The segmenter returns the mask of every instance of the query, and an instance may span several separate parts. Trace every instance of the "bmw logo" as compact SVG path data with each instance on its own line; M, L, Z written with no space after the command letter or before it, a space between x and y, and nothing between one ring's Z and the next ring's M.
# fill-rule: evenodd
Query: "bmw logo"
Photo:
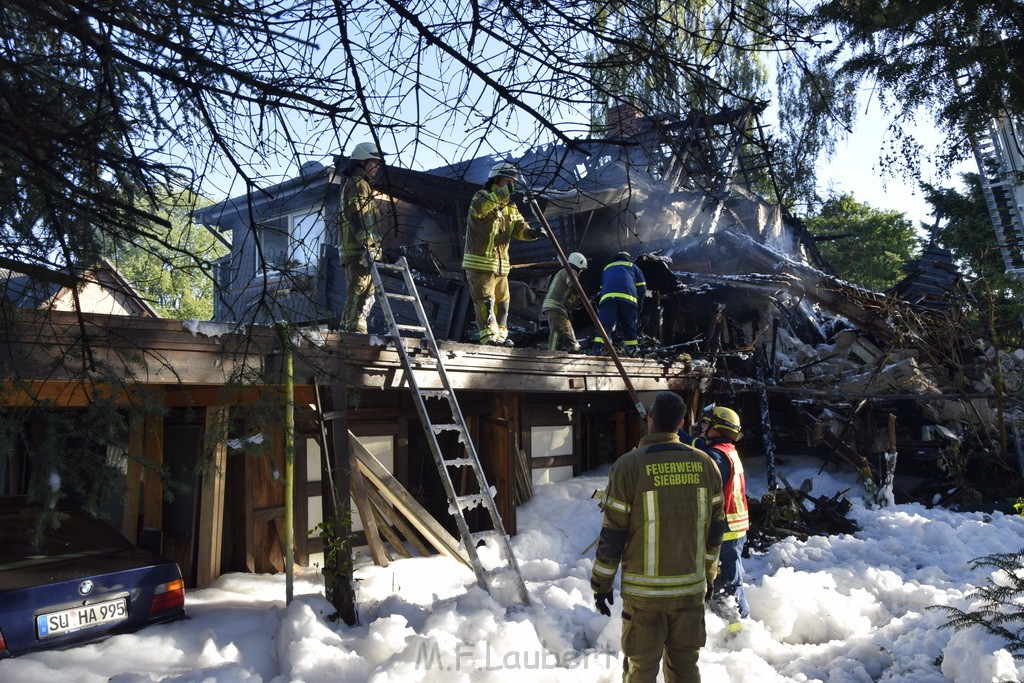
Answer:
M92 580L86 580L79 584L78 591L82 596L89 595L92 591L94 586Z

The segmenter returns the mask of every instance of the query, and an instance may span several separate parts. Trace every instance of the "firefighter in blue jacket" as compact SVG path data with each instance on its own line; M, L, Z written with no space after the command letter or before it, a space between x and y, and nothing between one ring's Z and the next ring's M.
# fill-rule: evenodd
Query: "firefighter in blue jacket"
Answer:
M724 501L728 530L724 535L720 555L721 567L716 580L712 597L712 607L721 616L729 621L729 629L732 633L741 629L740 617L745 618L749 617L749 608L743 588L744 571L742 561L742 554L749 525L749 515L743 466L735 445L742 436L739 415L732 409L711 404L703 411L700 424L701 437L694 437L680 429L678 434L682 442L702 450L714 460L721 474L724 493ZM734 596L736 601L735 611L727 602L727 596Z
M636 352L638 341L638 314L646 293L646 282L642 271L633 262L630 253L624 251L617 253L615 259L605 267L602 276L602 283L599 299L598 317L606 333L611 337L613 330L617 329L622 338L627 354L632 355ZM604 353L604 344L612 341L603 339L598 333L595 337L591 353L598 355Z

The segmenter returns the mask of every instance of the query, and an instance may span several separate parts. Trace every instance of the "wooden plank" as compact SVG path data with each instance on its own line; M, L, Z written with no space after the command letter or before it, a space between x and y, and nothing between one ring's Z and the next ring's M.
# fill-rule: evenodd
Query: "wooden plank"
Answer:
M367 487L367 495L373 505L380 515L384 523L392 525L398 530L420 555L426 557L430 556L434 553L424 544L417 533L408 524L400 514L396 514L394 510L387 502L378 490L372 487Z
M374 520L375 526L391 545L393 549L393 553L389 556L385 550L384 555L393 559L396 555L405 558L410 558L411 554L390 524L385 522L381 513L374 505L368 504L369 511Z
M121 524L121 533L133 542L138 542L138 517L142 466L139 460L143 452L145 426L140 422L131 426L129 437L128 455L126 463L127 468L124 494L125 498Z
M198 587L203 588L220 576L223 537L228 428L227 413L226 409L210 407L206 411L205 436L205 452L209 454L212 460L211 465L205 473L201 495L197 570L196 579Z
M149 414L145 418L145 435L143 451L148 466L143 473L143 498L142 525L144 529L162 530L163 506L163 485L159 472L163 464L164 437L162 416Z
M397 510L402 513L425 538L430 545L444 555L457 559L469 567L469 563L462 555L459 541L450 535L408 492L366 448L360 443L355 435L349 432L349 438L354 444L359 469Z
M367 497L365 482L359 469L356 454L356 439L351 437L349 448L349 467L350 471L352 500L357 508L373 561L379 566L387 568L389 561L381 540L376 518Z

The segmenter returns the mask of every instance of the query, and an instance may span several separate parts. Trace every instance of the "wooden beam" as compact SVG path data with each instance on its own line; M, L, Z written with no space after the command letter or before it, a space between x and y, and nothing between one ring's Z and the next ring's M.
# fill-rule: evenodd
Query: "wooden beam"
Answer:
M468 561L463 557L459 541L453 537L430 515L365 447L360 443L355 435L349 432L349 439L354 445L359 469L397 510L402 513L439 553L456 559L470 567Z
M162 530L163 494L163 484L160 473L163 463L164 435L163 430L163 418L159 415L147 414L145 418L145 434L144 457L149 466L143 472L143 498L142 525L144 529Z
M423 543L419 536L405 520L405 519L390 506L379 491L372 486L367 488L368 497L380 516L384 524L390 524L397 529L421 556L428 557L434 553Z
M200 457L209 454L212 461L204 476L201 495L197 571L197 584L201 589L220 576L223 536L228 427L227 413L226 409L209 407L206 411L205 442L204 452Z
M139 459L142 457L144 440L144 425L140 422L132 424L129 435L128 455L126 461L126 472L124 496L125 500L122 516L121 527L121 533L134 543L138 541L138 519L142 466Z
M376 518L367 497L365 482L359 470L355 449L356 439L350 439L350 443L348 457L352 499L358 511L372 559L377 566L386 567L390 564L381 539Z

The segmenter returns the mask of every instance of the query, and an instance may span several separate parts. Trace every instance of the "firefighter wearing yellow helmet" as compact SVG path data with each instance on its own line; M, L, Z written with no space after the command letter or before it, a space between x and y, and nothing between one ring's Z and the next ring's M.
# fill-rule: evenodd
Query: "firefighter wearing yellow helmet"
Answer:
M383 158L377 146L370 141L356 144L342 173L345 178L341 194L339 242L339 256L346 275L346 295L345 308L341 318L341 331L367 333L367 317L374 302L371 266L381 255L380 212L372 190L372 184L383 165Z
M549 325L549 351L564 350L575 352L581 350L569 315L581 303L579 295L566 268L558 271L552 279L542 304L542 312L547 318ZM584 255L578 252L572 252L567 258L570 267L577 276L587 267L587 260Z
M681 441L705 452L715 461L722 476L725 507L728 529L724 535L720 556L721 567L715 582L711 600L713 610L728 621L730 631L735 632L742 628L740 619L749 617L749 608L743 588L744 573L742 554L749 525L749 515L743 466L735 445L742 437L741 421L737 412L728 407L711 404L702 413L700 424L701 435L694 438L681 429L679 435Z
M544 235L540 229L529 226L511 198L519 178L519 171L513 163L503 161L494 164L483 187L475 193L470 203L464 246L463 267L473 303L480 343L485 345L514 346L508 335L509 292L508 275L510 271L509 244L512 238L529 241Z

